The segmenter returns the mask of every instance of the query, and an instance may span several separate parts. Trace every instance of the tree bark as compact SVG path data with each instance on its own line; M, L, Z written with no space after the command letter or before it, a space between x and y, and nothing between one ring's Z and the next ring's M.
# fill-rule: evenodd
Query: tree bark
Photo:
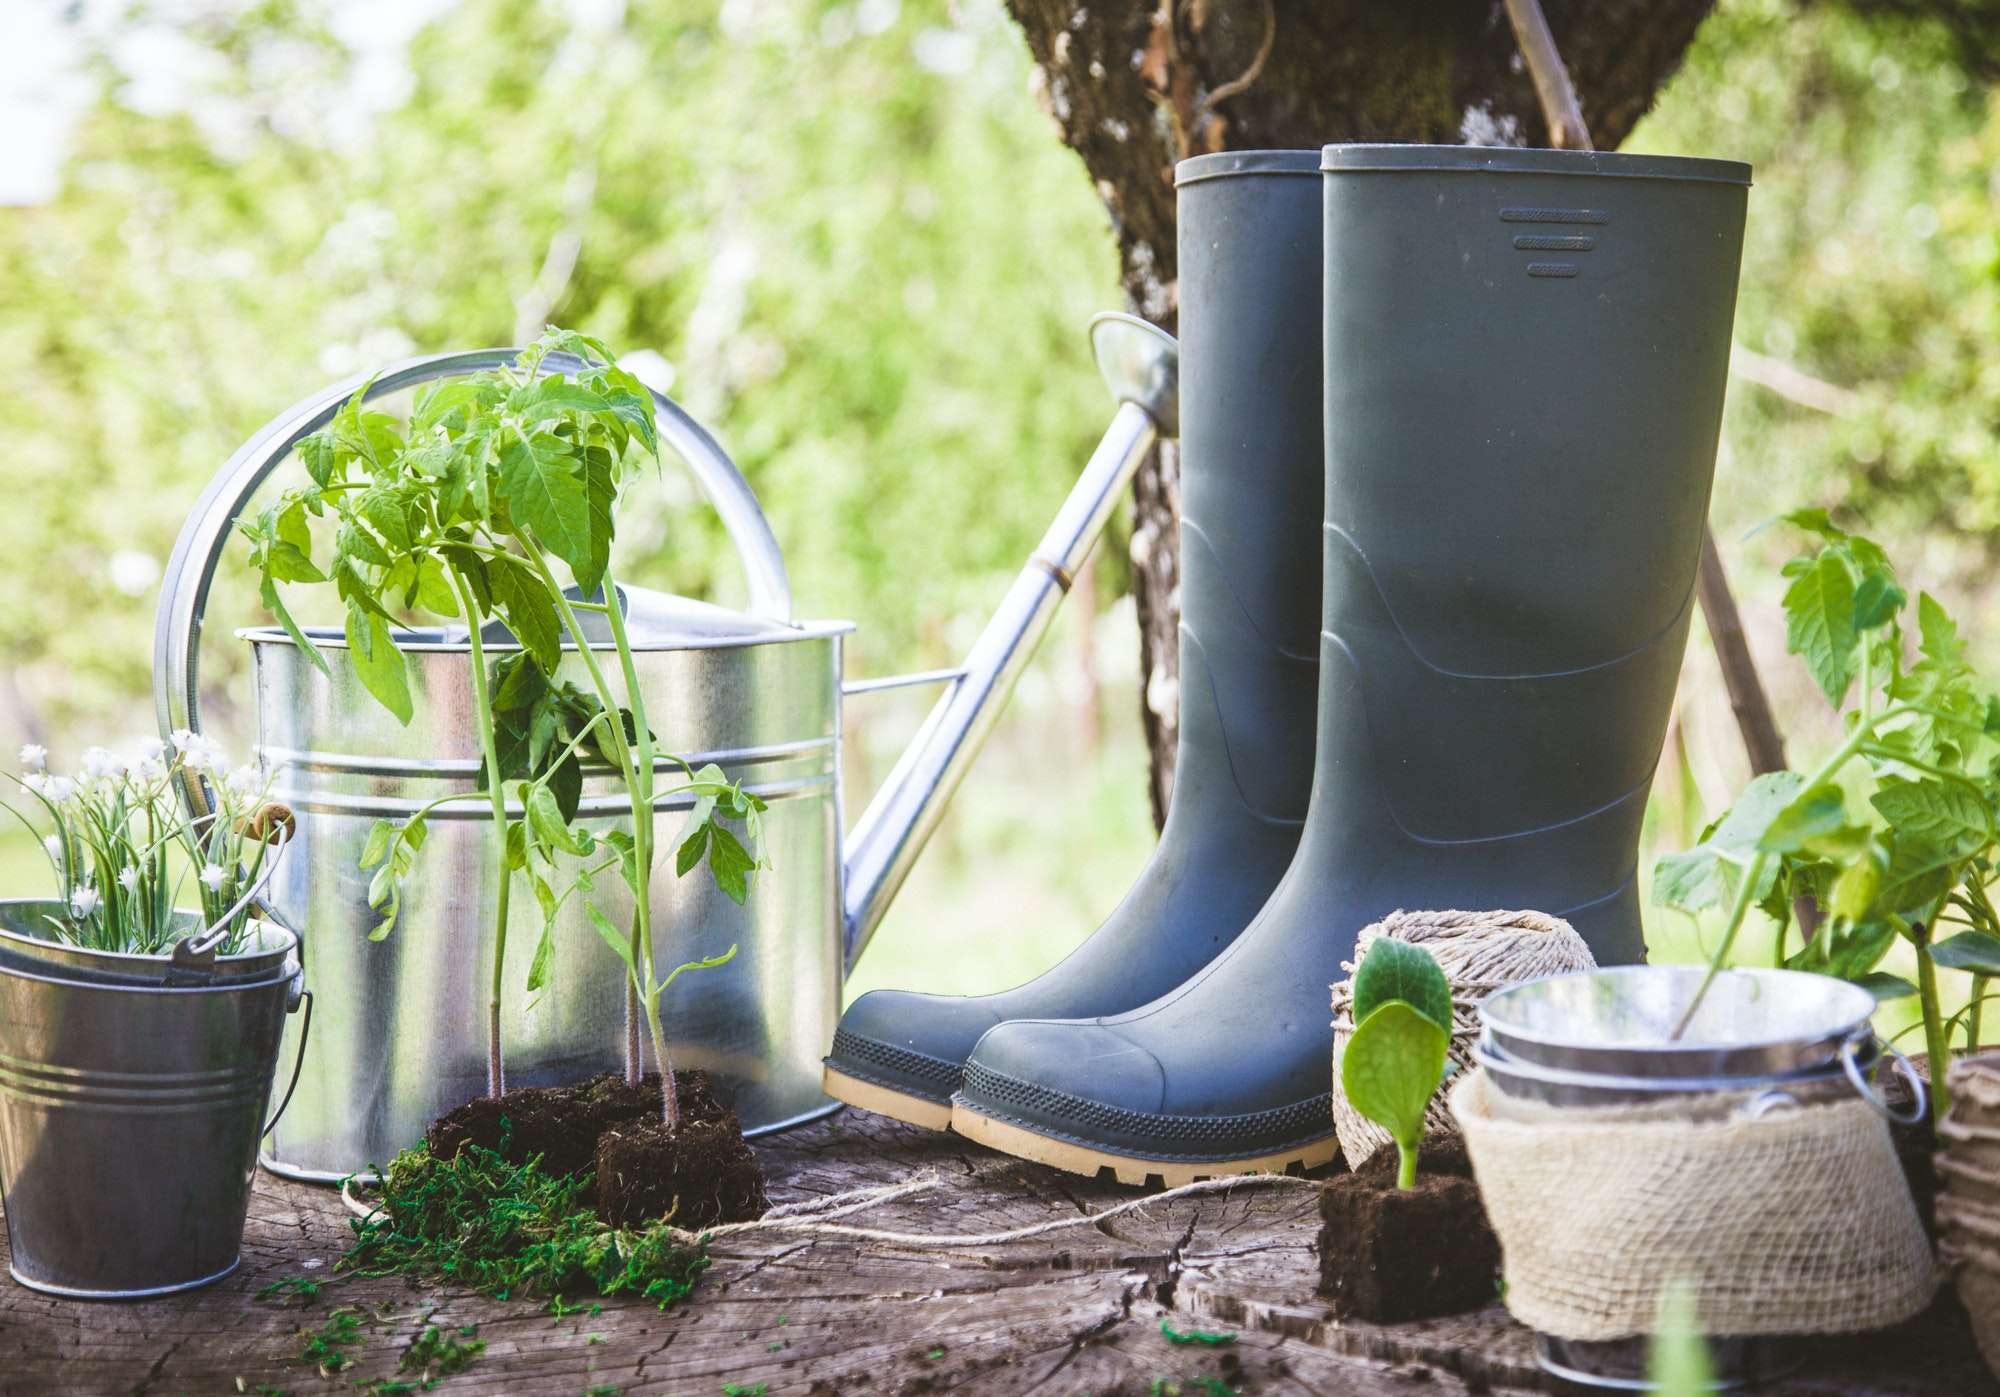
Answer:
M1040 95L1068 145L1078 152L1111 216L1129 309L1175 331L1178 307L1173 166L1180 158L1226 149L1313 148L1335 141L1548 145L1549 133L1503 6L1487 0L1408 0L1392 6L1365 0L1166 0L1156 9L1122 0L1008 0L1035 58ZM1677 65L1714 0L1550 0L1544 6L1556 46L1567 62L1591 131L1602 149L1622 143ZM1177 451L1168 444L1142 464L1133 491L1134 586L1141 632L1141 715L1152 756L1151 794L1156 822L1163 822L1171 790L1177 729L1179 538Z

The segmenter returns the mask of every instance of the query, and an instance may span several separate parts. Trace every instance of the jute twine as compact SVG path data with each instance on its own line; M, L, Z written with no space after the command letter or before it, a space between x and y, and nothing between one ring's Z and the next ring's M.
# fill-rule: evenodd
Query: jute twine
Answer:
M1676 1283L1693 1286L1702 1331L1724 1336L1853 1333L1896 1324L1924 1310L1936 1286L1936 1267L1883 1120L1859 1098L1708 1120L1662 1118L1661 1111L1543 1109L1532 1120L1497 1117L1484 1073L1474 1072L1452 1089L1449 1104L1464 1136L1489 1219L1502 1243L1507 1308L1527 1326L1571 1340L1612 1340L1650 1332L1665 1288Z
M1471 1068L1470 1050L1479 1033L1476 1005L1489 993L1518 981L1596 967L1588 946L1566 921L1534 911L1398 911L1359 932L1354 962L1342 963L1349 976L1332 987L1333 1029L1333 1113L1341 1148L1351 1168L1356 1168L1379 1149L1392 1143L1389 1133L1348 1106L1341 1089L1340 1067L1345 1048L1355 1029L1351 1014L1354 968L1375 940L1384 936L1422 946L1435 956L1450 985L1453 1003L1453 1029L1448 1050L1449 1061L1459 1072ZM1426 1130L1452 1129L1441 1095L1434 1097L1426 1112Z

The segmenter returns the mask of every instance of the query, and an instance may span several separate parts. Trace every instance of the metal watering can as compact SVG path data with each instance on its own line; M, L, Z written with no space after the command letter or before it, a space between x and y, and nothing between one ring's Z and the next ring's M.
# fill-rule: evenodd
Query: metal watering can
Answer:
M752 1136L802 1123L835 1108L820 1090L820 1060L834 1037L841 985L938 822L1139 462L1157 438L1177 432L1177 348L1171 336L1131 316L1101 315L1091 323L1093 353L1119 408L1051 527L959 668L842 684L842 622L794 621L783 556L752 490L714 438L666 396L655 392L660 437L688 464L722 519L748 579L747 612L621 586L647 712L664 752L721 766L769 803L762 852L771 863L740 908L701 877L657 873L652 884L654 933L668 965L741 948L728 965L677 980L661 1004L677 1066L705 1068ZM391 935L376 943L360 855L375 820L400 821L440 794L473 789L481 766L465 627L401 631L415 713L403 727L358 682L339 628L307 628L333 670L329 680L274 626L237 632L251 646L259 758L277 774L273 795L298 815L297 846L266 894L271 917L299 934L318 1019L289 1114L268 1139L264 1165L288 1177L327 1182L381 1164L418 1141L433 1118L485 1092L485 987L490 978L492 905L501 858L483 801L439 806ZM234 454L202 494L168 561L155 628L155 701L162 732L199 726L199 642L209 588L235 521L268 475L366 383L368 398L509 363L518 351L501 349L415 358L326 388L275 418ZM521 988L540 924L532 899L514 898L502 1029L511 1086L567 1084L622 1065L626 1032L624 971L571 900L556 931L550 987L531 1005ZM840 749L844 695L934 682L946 690L853 830L842 829ZM622 785L603 767L587 774L580 815L602 831L630 814ZM660 797L664 842L691 800ZM600 879L606 915L620 923L619 889ZM574 370L577 361L552 354L550 370ZM581 660L569 659L563 676L583 681Z

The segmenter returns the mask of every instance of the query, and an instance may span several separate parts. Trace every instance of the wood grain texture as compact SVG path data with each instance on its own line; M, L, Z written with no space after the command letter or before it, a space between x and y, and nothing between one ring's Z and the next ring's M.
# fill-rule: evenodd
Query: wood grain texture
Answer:
M438 1393L579 1397L597 1388L627 1393L716 1397L726 1385L778 1394L1032 1393L1149 1396L1160 1379L1195 1394L1195 1379L1219 1379L1235 1392L1340 1397L1545 1391L1525 1332L1501 1311L1393 1327L1336 1322L1315 1296L1315 1198L1306 1186L1177 1200L1102 1224L1007 1247L931 1252L785 1236L728 1238L693 1299L665 1315L641 1302L554 1318L538 1301L500 1301L392 1281L341 1279L333 1268L348 1239L345 1213L333 1192L259 1176L241 1271L202 1293L133 1305L66 1302L0 1283L0 1394L226 1394L275 1387L300 1396L351 1391L370 1378L398 1378L397 1361L424 1324L475 1325L490 1348L463 1373L439 1378ZM1134 1192L1066 1175L864 1113L849 1112L757 1147L781 1204L936 1171L940 1188L864 1215L870 1226L943 1234L998 1230L1097 1210ZM1769 1389L1775 1397L2000 1397L1962 1330L1935 1316L1904 1331L1828 1347L1813 1372ZM301 1326L323 1324L334 1306L358 1306L364 1338L355 1367L330 1378L298 1363ZM334 1279L312 1306L254 1299L256 1288L287 1275ZM1240 1332L1228 1346L1174 1345L1161 1334L1160 1325Z

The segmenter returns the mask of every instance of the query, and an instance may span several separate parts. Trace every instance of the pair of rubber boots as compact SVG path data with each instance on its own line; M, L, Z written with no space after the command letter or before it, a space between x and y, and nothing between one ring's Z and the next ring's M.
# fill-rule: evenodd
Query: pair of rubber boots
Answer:
M1635 875L1639 832L1682 661L1723 403L1749 171L1735 162L1542 150L1365 145L1201 156L1178 166L1182 440L1179 737L1171 810L1155 854L1124 901L1082 947L1041 978L1006 993L963 998L878 990L848 1008L826 1063L826 1090L844 1101L1077 1172L1171 1185L1236 1172L1309 1168L1332 1159L1330 990L1363 927L1397 909L1537 909L1569 919L1605 965L1644 958Z

